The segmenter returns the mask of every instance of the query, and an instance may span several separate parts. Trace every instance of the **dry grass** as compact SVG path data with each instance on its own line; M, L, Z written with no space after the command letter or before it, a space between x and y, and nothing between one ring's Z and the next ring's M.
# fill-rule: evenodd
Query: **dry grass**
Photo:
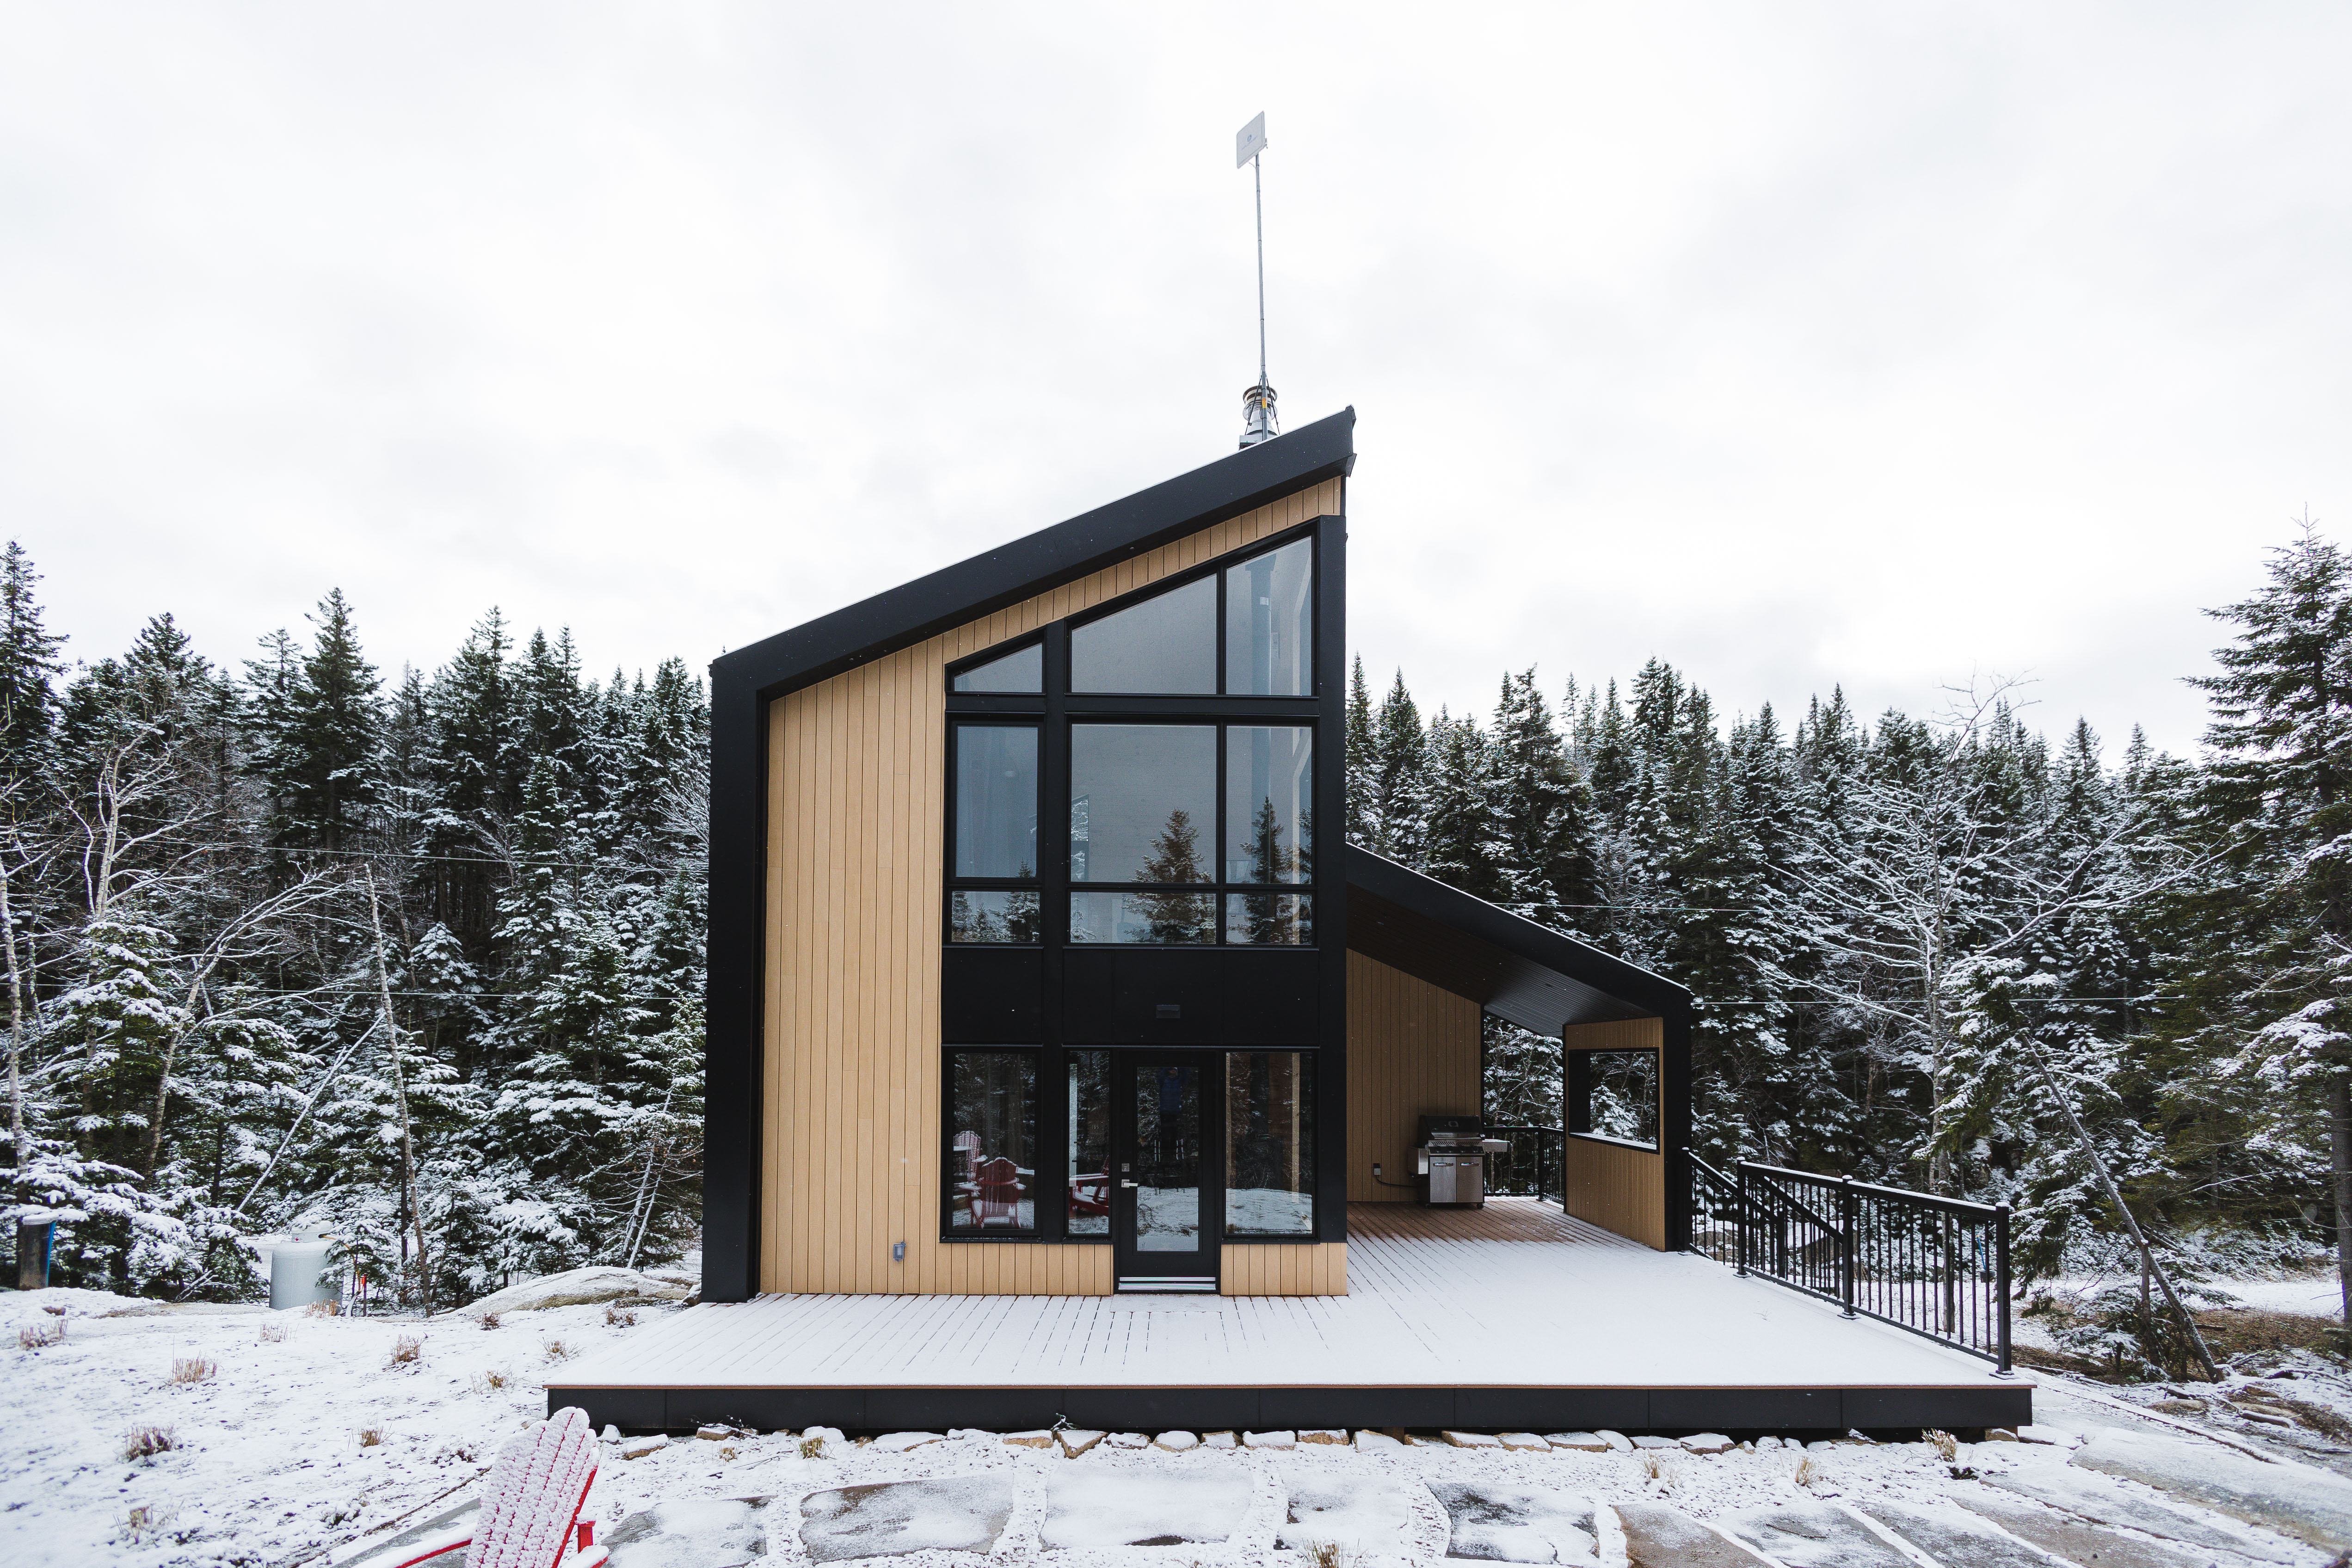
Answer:
M499 1314L493 1312L482 1314L478 1325L485 1331L493 1331L499 1327L500 1321Z
M123 1449L125 1462L135 1462L176 1448L178 1445L173 1427L166 1425L141 1425L131 1427L126 1435Z
M397 1337L392 1348L389 1360L391 1364L414 1364L420 1360L424 1341L420 1335L404 1333Z
M1792 1479L1799 1487L1811 1488L1822 1479L1823 1473L1811 1455L1801 1459L1795 1469Z
M370 1426L360 1428L357 1435L359 1446L362 1448L383 1445L384 1438L383 1428L376 1426Z
M31 1351L50 1347L61 1343L65 1337L65 1323L62 1317L31 1323L20 1328L18 1337L20 1349Z
M575 1348L568 1344L562 1338L549 1338L541 1342L541 1349L544 1359L551 1363L558 1362L568 1359L577 1353Z
M2297 1349L2340 1359L2345 1354L2342 1331L2336 1320L2250 1309L2234 1309L2194 1313L2201 1334L2216 1358L2224 1361L2249 1352Z
M2298 1399L2264 1382L2229 1393L2225 1397L2233 1404L2287 1417L2339 1443L2352 1437L2352 1424L2330 1407L2313 1402Z
M1923 1433L1924 1439L1932 1445L1939 1458L1947 1463L1955 1462L1958 1457L1958 1442L1952 1433L1938 1429L1928 1429Z
M153 1538L169 1532L169 1528L176 1516L176 1511L168 1504L138 1505L128 1510L120 1530L121 1538L128 1544L142 1545ZM184 1542L190 1537L178 1536Z
M814 1459L821 1456L824 1439L818 1437L804 1437L798 1443L798 1450L800 1457L805 1459Z
M288 1327L281 1320L270 1319L263 1322L259 1327L258 1333L259 1342L265 1343L276 1343L285 1342L288 1336Z
M305 1315L316 1318L331 1317L340 1315L340 1302L332 1299L311 1302L303 1309Z
M217 1373L217 1364L209 1357L176 1357L173 1362L169 1380L175 1385L195 1384L210 1380Z
M615 1304L607 1304L604 1313L604 1322L607 1326L623 1327L635 1327L637 1322L636 1312L633 1310L626 1310Z
M1654 1480L1662 1479L1666 1471L1663 1455L1658 1450L1643 1449L1637 1456L1644 1478Z
M1353 1568L1358 1561L1357 1553L1343 1543L1337 1542L1316 1542L1309 1545L1307 1553L1307 1562L1315 1568Z
M494 1369L477 1374L473 1381L476 1391L485 1395L502 1391L509 1387L513 1381L511 1374L503 1369Z

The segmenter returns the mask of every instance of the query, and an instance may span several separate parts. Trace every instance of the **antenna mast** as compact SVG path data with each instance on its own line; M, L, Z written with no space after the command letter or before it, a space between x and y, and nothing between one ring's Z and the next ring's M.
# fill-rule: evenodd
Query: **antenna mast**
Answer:
M1262 172L1260 161L1266 141L1263 110L1236 135L1236 167L1248 163L1253 172L1256 223L1256 250L1261 362L1258 382L1244 392L1244 428L1238 445L1244 448L1272 439L1278 432L1275 414L1276 394L1267 378L1265 289Z

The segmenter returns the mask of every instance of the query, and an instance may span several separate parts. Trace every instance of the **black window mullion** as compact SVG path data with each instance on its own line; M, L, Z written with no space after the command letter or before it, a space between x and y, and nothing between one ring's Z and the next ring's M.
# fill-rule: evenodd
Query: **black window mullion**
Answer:
M1041 1193L1051 1191L1050 1204L1040 1198L1039 1235L1055 1240L1066 1239L1068 1124L1066 1043L1063 1031L1064 970L1070 902L1068 863L1070 835L1069 731L1066 701L1069 680L1068 622L1051 624L1045 632L1044 686L1045 716L1040 754L1040 841L1039 858L1041 966L1041 1096L1052 1090L1039 1108L1040 1147L1036 1167Z

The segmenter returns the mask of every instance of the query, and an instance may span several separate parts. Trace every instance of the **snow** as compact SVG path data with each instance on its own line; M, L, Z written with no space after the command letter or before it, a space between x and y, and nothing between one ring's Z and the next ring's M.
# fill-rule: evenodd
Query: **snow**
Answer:
M45 1304L68 1308L65 1343L35 1353L0 1347L13 1421L0 1485L0 1561L32 1568L299 1563L332 1546L338 1565L479 1495L479 1479L501 1445L544 1414L549 1342L592 1354L647 1333L678 1309L645 1307L635 1329L604 1324L602 1306L550 1307L486 1332L472 1319L340 1319L260 1312L102 1316L138 1303L92 1291L0 1294L0 1322L46 1318ZM1595 1504L1662 1504L1709 1521L1816 1500L1927 1508L2056 1491L2163 1525L2171 1542L2229 1541L2250 1561L2321 1568L2330 1554L2127 1479L2084 1470L2068 1449L2017 1442L1963 1446L1958 1462L1988 1479L1959 1480L1927 1444L1839 1444L1819 1453L1738 1448L1723 1453L1468 1449L1358 1432L1352 1444L1171 1451L1097 1445L1076 1459L962 1430L899 1452L831 1437L821 1458L800 1458L801 1434L751 1434L722 1443L673 1440L633 1460L619 1443L596 1444L601 1474L589 1507L611 1541L625 1527L642 1550L614 1564L738 1561L709 1554L758 1522L774 1555L794 1560L799 1500L810 1493L899 1481L995 1478L1016 1499L995 1554L1034 1559L1050 1526L1067 1568L1192 1562L1274 1566L1277 1536L1403 1536L1376 1555L1431 1562L1446 1552L1448 1525L1429 1485L1467 1484L1493 1501L1514 1490ZM2151 1428L2111 1400L2039 1412L2098 1443L2090 1416L2197 1443L2174 1428ZM181 1446L141 1463L121 1461L123 1435L137 1424L170 1425ZM167 1376L176 1356L207 1356L220 1367L208 1382L173 1386ZM1174 1534L1197 1541L1223 1531L1228 1539L1171 1551L1105 1543ZM2310 1487L2309 1470L2246 1461L2281 1488ZM392 1364L392 1342L404 1333L425 1336L418 1362ZM946 1522L908 1502L909 1530ZM919 1555L908 1568L950 1568L959 1559ZM1603 1559L1612 1552L1607 1514L1599 1518ZM2277 1385L2317 1396L2312 1377ZM381 1443L361 1447L361 1427L379 1429ZM259 1338L264 1324L287 1331L278 1343Z
M477 1317L553 1307L619 1301L680 1301L693 1294L692 1287L650 1274L611 1266L594 1266L565 1270L513 1285L472 1302L461 1310L464 1315Z

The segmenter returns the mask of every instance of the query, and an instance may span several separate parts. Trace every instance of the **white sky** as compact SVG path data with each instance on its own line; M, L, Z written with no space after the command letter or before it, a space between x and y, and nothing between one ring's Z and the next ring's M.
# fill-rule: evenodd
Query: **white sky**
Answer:
M0 55L0 527L35 553L55 626L96 658L168 608L224 661L341 585L381 664L440 662L485 608L575 632L592 669L709 656L1230 452L1255 363L1249 180L1230 156L1235 129L1265 110L1272 373L1287 424L1356 405L1351 639L1382 679L1400 663L1423 702L1489 708L1503 667L1539 664L1547 688L1668 658L1738 711L1844 684L1861 707L1928 710L1974 671L2033 675L2045 729L2086 713L2117 748L2134 719L2176 750L2194 744L2213 605L2244 594L2305 507L2341 538L2351 501L2352 9L2198 5L1251 7L376 5L58 5L4 0Z

